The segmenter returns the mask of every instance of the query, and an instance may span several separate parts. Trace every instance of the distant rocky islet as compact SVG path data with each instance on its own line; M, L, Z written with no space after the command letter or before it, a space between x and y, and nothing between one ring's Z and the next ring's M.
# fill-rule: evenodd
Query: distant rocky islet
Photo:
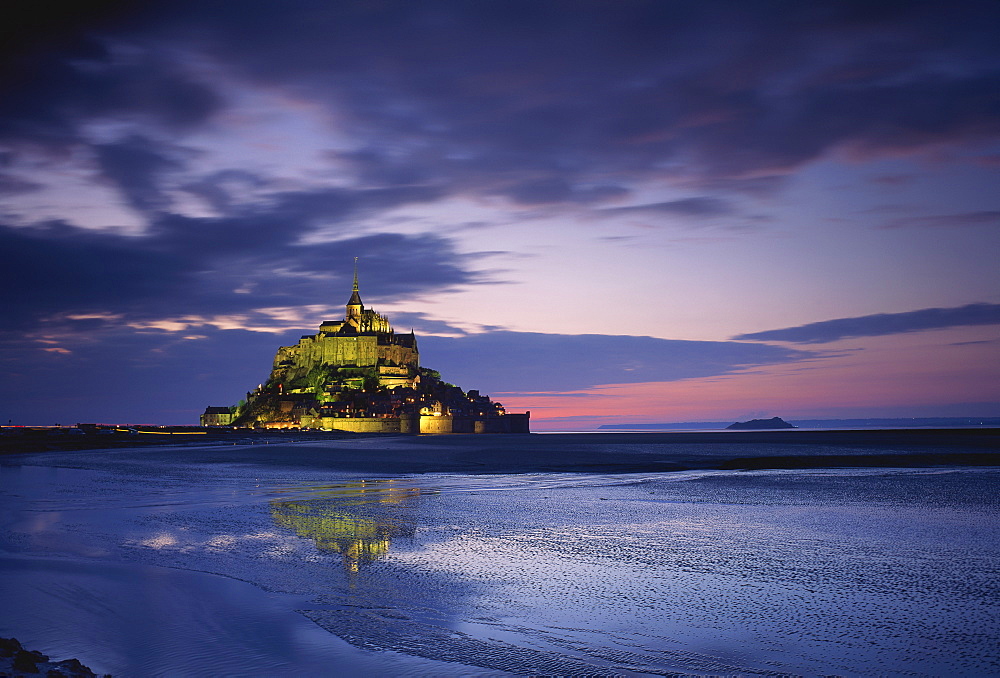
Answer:
M744 422L736 422L726 427L727 430L762 430L785 429L793 429L797 427L785 421L779 417L775 417L768 419L754 419Z

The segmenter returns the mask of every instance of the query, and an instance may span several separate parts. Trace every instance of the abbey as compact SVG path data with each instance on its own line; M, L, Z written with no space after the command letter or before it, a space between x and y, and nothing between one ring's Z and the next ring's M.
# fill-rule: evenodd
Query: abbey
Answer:
M321 324L317 334L303 336L297 345L279 348L273 364L272 379L286 379L290 384L307 378L310 372L323 365L354 369L356 377L342 379L346 385L362 386L364 375L377 378L379 385L391 388L401 386L414 387L418 381L419 359L416 338L413 333L397 335L385 317L370 309L365 309L359 293L357 271L355 267L353 290L347 305L345 319L338 321L326 321Z
M509 415L502 405L474 390L467 391L442 381L438 372L420 366L415 333L396 334L386 317L364 306L360 296L356 260L353 287L343 320L324 321L316 334L302 336L296 345L278 347L268 381L247 394L246 399L232 407L209 407L201 417L201 424L272 428L297 428L396 433L528 433L530 413Z

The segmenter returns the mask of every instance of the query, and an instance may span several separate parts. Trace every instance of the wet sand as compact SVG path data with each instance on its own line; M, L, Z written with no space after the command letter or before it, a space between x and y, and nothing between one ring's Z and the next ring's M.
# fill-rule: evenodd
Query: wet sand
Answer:
M0 458L0 590L5 606L0 631L52 655L78 657L97 671L127 675L314 675L331 666L359 674L428 675L984 675L1000 672L996 569L1000 562L1000 471L967 462L998 465L995 430L538 434L519 436L351 436L329 439L253 437L210 444L12 454ZM809 470L722 470L781 463L814 467Z
M360 473L515 473L560 472L599 473L662 472L699 469L889 467L966 466L1000 466L1000 428L970 429L806 430L639 433L574 433L486 435L365 435L336 433L234 433L178 443L163 437L141 443L150 462L227 463L237 450L243 463L318 468ZM49 442L47 452L71 454L80 441ZM124 439L107 449L108 455L130 454L136 444ZM34 452L7 440L7 454Z

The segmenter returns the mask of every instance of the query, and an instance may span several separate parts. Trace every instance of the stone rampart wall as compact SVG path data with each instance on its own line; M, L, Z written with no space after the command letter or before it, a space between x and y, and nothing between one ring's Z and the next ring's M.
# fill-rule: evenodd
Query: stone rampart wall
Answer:
M398 418L366 418L356 417L352 418L324 417L320 419L322 428L361 433L393 433L410 432L402 430L402 420Z
M441 416L429 415L421 415L419 419L419 433L423 434L442 433L483 433L488 431L488 421L481 418L466 416L457 416L445 415Z
M378 356L377 343L376 337L361 336L357 337L323 337L315 343L316 348L309 357L313 364L324 363L335 365L348 365L367 366L376 364Z
M458 416L411 415L399 417L320 417L302 416L301 426L365 433L410 433L433 434L470 433L529 433L529 414L508 414L503 416L485 418Z
M422 434L435 433L453 433L453 418L449 416L420 415L419 420L419 428L418 432Z
M486 432L493 433L530 433L530 411L525 413L511 414L509 413L503 416L487 419L487 428Z

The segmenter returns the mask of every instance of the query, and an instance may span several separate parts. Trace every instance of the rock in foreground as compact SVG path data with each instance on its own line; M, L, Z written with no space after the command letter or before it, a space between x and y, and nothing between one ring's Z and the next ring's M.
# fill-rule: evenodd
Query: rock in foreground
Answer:
M50 661L49 657L37 651L28 651L14 638L0 638L0 676L9 676L14 677L42 675L51 678L95 678L95 674L87 667L83 665L76 659L69 659L56 662Z

